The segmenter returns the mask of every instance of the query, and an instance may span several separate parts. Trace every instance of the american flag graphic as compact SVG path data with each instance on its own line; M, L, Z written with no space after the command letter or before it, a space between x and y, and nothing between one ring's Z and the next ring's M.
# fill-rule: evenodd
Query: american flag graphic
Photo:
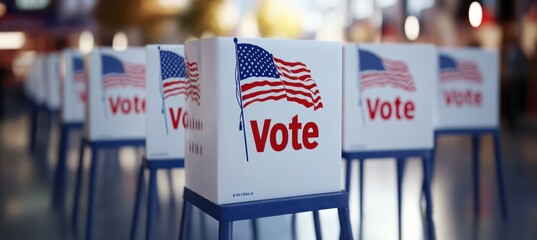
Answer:
M451 57L443 54L441 54L439 58L440 72L440 82L442 83L454 81L463 81L480 84L484 81L483 80L478 67L476 63L471 61L458 61Z
M313 108L314 111L324 107L321 98L316 82L312 78L311 71L303 62L292 62L283 60L274 56L266 50L256 45L244 43L236 45L236 52L238 64L238 89L240 86L241 102L241 107L245 108L254 103L259 102L285 100L299 104L307 108Z
M84 65L83 59L80 57L73 57L73 73L74 77L73 81L76 92L79 98L82 102L86 102L87 100L87 95L85 89L85 84Z
M193 61L189 61L187 58L186 68L187 74L186 95L186 99L190 98L191 99L199 105L200 105L200 92L199 71L197 62Z
M135 64L124 62L113 56L104 54L102 56L102 69L103 85L104 89L114 88L120 86L128 86L140 88L145 88L145 64Z
M169 97L178 95L185 94L186 90L186 74L184 58L177 54L170 51L160 50L160 57L161 78L162 89L161 87L163 101L164 100Z
M393 60L382 58L367 50L359 50L359 52L360 86L361 91L374 87L389 86L412 92L416 90L416 87L412 76L406 63L402 61Z

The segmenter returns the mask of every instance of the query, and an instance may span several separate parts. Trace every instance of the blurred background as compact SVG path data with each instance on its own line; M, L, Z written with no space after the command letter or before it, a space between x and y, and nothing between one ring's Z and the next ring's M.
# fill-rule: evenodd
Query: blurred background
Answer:
M437 173L433 182L434 212L438 239L537 239L537 154L537 0L241 0L0 0L0 115L0 239L71 239L68 229L70 211L58 214L50 209L51 183L57 154L52 151L37 162L26 153L29 121L23 91L23 83L36 54L74 48L86 53L96 46L112 46L117 50L154 43L183 43L188 40L216 36L226 36L332 40L348 42L392 43L429 43L442 47L478 47L497 50L500 54L501 114L505 171L510 217L509 222L502 222L498 212L491 138L485 137L482 149L482 217L472 216L470 137L444 137L439 142ZM119 161L109 161L100 184L107 188L112 181L114 187L99 193L97 208L102 209L96 216L95 239L127 239L133 203L135 179L140 160L132 149L121 149ZM396 239L395 168L393 161L368 162L366 194L367 221L364 239ZM407 165L405 191L411 196L404 198L405 226L404 239L424 239L418 205L421 187L421 167L419 161L412 161ZM163 204L159 239L176 239L180 217L175 201L179 204L184 175L180 171L173 174L175 187L159 185L159 195ZM263 239L287 239L290 231L289 218L263 219L261 229ZM323 216L323 228L329 239L336 239L338 231L337 216L329 212ZM303 239L312 239L314 235L310 215L299 215L299 236ZM76 149L72 149L69 155L68 199L66 209L70 209L73 177L76 166ZM208 225L198 224L210 234L196 235L195 239L210 239L216 236L216 223L207 217ZM357 197L352 193L351 206L355 236L357 227ZM238 239L250 239L248 224L238 224ZM158 184L168 184L166 175L161 175ZM56 149L57 130L50 149ZM176 192L176 200L167 200ZM351 190L356 193L356 183Z
M390 42L394 43L417 42L453 47L478 46L489 49L496 49L501 52L502 117L510 127L515 127L523 117L537 113L537 68L528 67L536 65L537 29L537 1L533 0L305 0L118 0L112 1L98 0L0 0L0 71L3 87L20 86L29 64L37 52L55 51L66 47L77 48L86 53L96 46L113 46L120 49L129 46L142 46L153 43L182 43L187 40L215 36L263 37L328 40L355 42Z

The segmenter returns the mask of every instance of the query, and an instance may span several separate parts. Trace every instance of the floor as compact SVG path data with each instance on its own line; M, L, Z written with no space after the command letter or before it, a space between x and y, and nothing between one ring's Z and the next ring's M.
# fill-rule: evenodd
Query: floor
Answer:
M500 216L491 137L482 137L481 152L481 199L482 207L480 216L474 217L471 178L471 139L464 136L445 136L439 140L433 186L434 216L437 239L537 239L537 121L527 119L518 130L504 129L502 143L509 213L508 221L502 221ZM66 202L63 210L53 210L51 206L51 185L54 173L58 135L58 129L54 128L49 142L48 155L41 151L32 159L27 150L29 118L23 100L8 93L4 97L9 98L5 104L5 113L0 124L0 239L73 239L70 227L77 149L80 133L71 134L71 145L68 156L68 176ZM101 158L97 191L94 231L94 239L127 239L133 211L136 178L140 164L141 152L131 148L124 148L117 151L99 152ZM365 186L364 199L363 239L397 239L396 176L395 162L391 159L372 159L366 161L364 181ZM175 170L171 172L161 171L158 175L159 213L158 218L158 239L177 239L182 201L181 195L184 182L184 170ZM407 160L403 190L403 239L423 239L425 235L420 203L422 171L420 159ZM290 215L260 219L259 223L260 239L292 239ZM217 239L217 221L195 210L190 220L192 224L191 239ZM321 222L324 239L338 239L339 229L336 212L332 210L321 211ZM310 213L300 213L297 222L297 239L314 239L313 221ZM354 236L358 237L358 227L357 164L353 168L351 196L351 214ZM252 239L249 220L235 223L234 239ZM84 179L84 190L80 209L79 232L83 234L87 193L87 179ZM143 239L145 224L145 214L141 214L137 239ZM89 161L84 164L85 177L88 177Z

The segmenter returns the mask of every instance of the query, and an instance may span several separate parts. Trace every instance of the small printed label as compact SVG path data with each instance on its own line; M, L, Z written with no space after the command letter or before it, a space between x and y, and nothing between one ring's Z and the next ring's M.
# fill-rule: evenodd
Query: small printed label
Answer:
M235 193L234 192L233 197L245 197L252 196L255 194L252 192L237 192L239 193Z

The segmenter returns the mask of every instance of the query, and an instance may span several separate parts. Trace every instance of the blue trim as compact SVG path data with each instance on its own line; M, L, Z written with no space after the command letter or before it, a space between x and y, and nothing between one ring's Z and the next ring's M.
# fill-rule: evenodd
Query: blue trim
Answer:
M367 159L372 158L397 158L420 157L430 157L432 149L421 149L419 150L406 150L384 151L367 151L359 152L355 151L349 152L343 151L341 156L347 160Z
M443 129L439 129L435 130L435 135L466 135L487 134L493 134L497 132L499 132L499 127L493 127L489 128L463 128Z
M145 139L141 139L121 140L90 140L86 138L82 139L84 145L89 145L92 149L95 148L111 148L130 147L140 147L145 146Z
M142 156L142 163L145 168L150 169L165 169L180 168L184 168L184 158L168 159L148 159L144 156L143 158Z
M271 199L219 205L212 202L185 187L183 198L214 218L219 221L235 221L258 218L303 212L334 208L348 208L348 192L343 191L328 193Z

